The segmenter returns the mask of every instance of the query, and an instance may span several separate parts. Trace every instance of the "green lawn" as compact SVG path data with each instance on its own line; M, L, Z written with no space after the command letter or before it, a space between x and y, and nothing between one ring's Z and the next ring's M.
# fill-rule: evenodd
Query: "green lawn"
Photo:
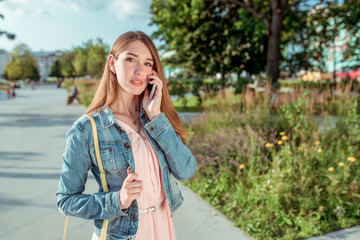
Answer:
M173 103L175 107L176 111L181 112L197 112L201 111L201 107L198 104L198 102L197 97L193 96L191 97L186 98L186 104L184 107L183 99L179 99L173 100Z

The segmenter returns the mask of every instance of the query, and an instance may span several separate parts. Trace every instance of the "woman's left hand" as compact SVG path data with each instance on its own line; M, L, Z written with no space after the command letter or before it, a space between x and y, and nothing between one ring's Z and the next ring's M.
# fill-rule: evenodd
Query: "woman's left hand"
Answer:
M149 96L150 92L148 88L145 89L144 96L142 103L143 107L147 114L150 120L152 120L161 114L160 108L161 104L162 96L162 91L163 83L158 74L155 70L152 70L152 74L148 75L149 83L150 85L155 84L157 85L154 96L152 100L149 99Z

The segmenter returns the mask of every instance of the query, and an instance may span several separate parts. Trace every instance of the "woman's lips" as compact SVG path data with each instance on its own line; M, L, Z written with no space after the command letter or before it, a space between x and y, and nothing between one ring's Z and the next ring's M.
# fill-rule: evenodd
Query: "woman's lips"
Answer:
M143 85L143 81L136 79L129 81L134 85L138 86L142 86Z

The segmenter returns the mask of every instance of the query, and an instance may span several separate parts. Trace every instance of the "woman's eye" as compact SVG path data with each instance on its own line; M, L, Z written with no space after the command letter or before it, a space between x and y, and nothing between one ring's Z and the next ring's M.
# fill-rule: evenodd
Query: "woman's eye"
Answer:
M151 67L152 67L152 64L148 62L146 62L145 65Z
M130 58L125 59L130 62L134 62L135 60L133 58L129 57Z

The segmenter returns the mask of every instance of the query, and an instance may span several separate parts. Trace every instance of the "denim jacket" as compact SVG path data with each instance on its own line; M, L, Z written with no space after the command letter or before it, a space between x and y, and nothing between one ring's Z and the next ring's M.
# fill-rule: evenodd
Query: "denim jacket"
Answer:
M96 235L100 236L103 219L109 219L107 239L134 239L138 226L138 211L137 202L133 201L130 207L125 212L121 210L119 194L124 180L127 176L127 170L129 166L136 172L131 145L128 135L116 121L109 107L93 115L97 126L100 149L103 167L106 173L106 179L108 184L109 192L103 192L100 179L100 174L95 154L94 145L90 120L85 115L79 118L66 135L66 147L63 156L63 164L61 169L60 180L57 191L57 206L64 215L74 216L89 219L94 219ZM171 215L182 205L183 199L174 177L178 180L185 180L192 177L196 169L196 161L192 153L182 142L163 112L150 122L143 109L141 105L140 119L149 136L152 145L158 157L161 170L161 177L166 198L171 210ZM99 185L99 192L89 195L83 193L90 169Z

